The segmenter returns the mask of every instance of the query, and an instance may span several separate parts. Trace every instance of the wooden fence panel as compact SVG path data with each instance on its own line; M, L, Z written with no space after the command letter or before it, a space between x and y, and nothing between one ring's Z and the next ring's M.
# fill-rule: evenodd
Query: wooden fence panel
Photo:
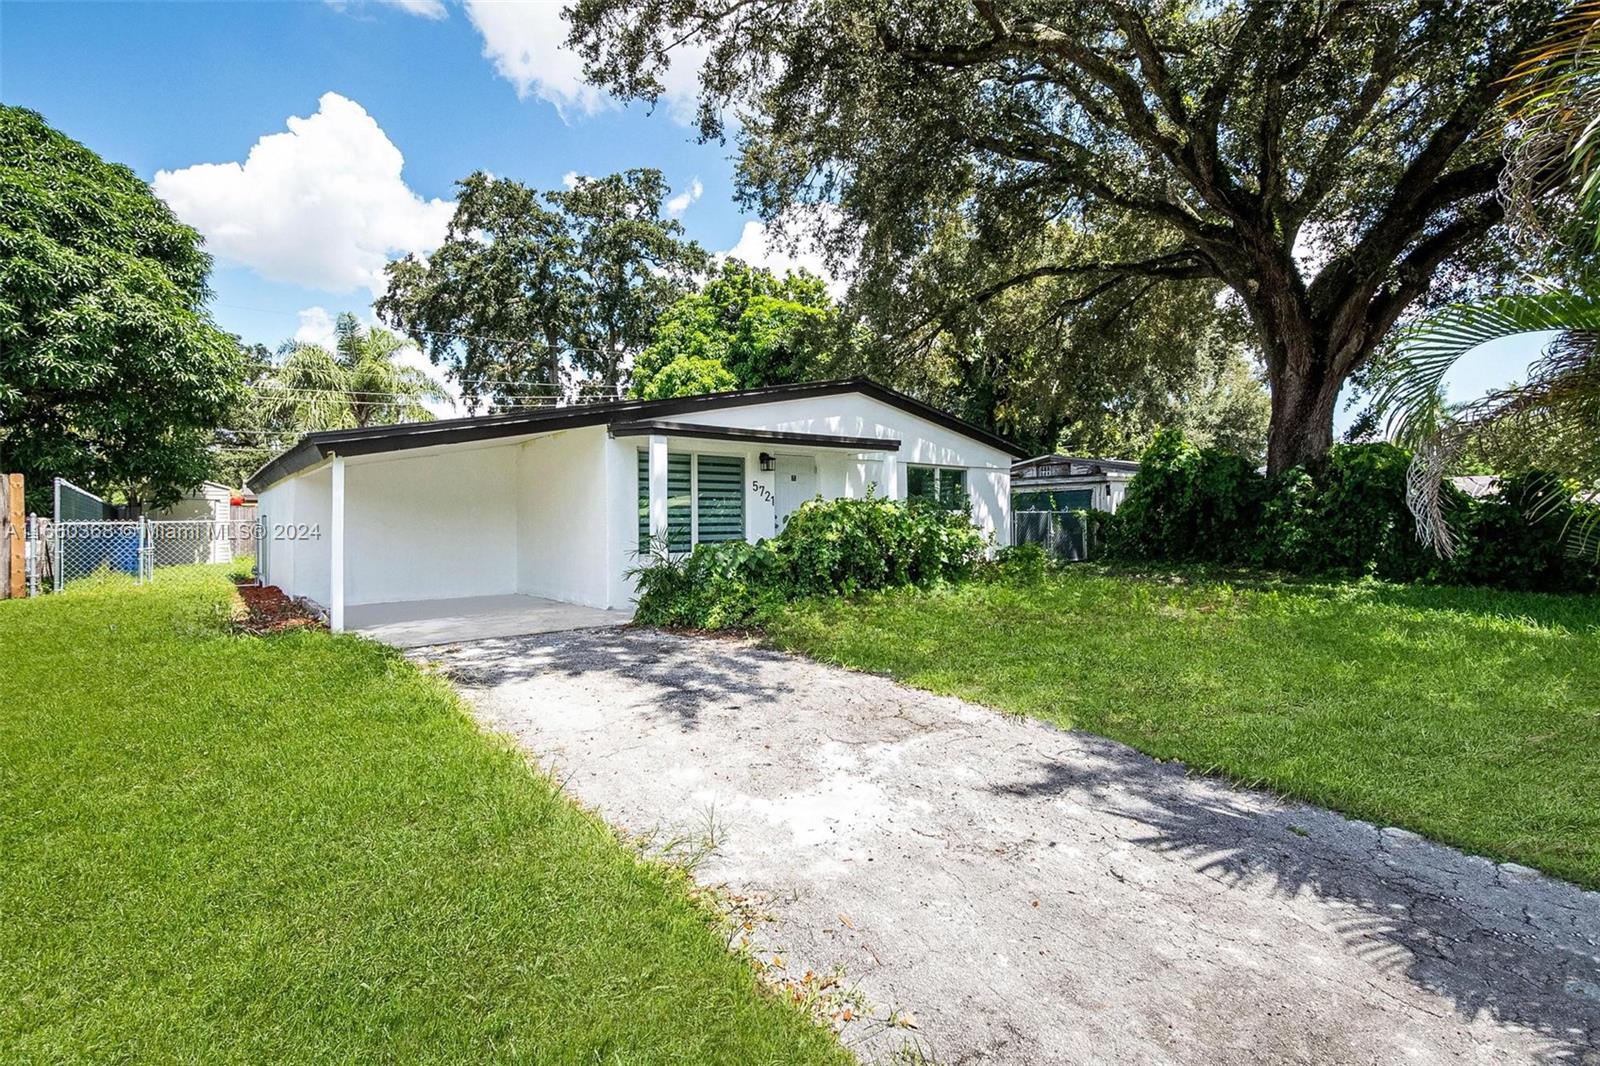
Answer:
M26 594L25 551L26 526L24 508L24 479L22 473L0 474L0 547L0 598L23 598Z

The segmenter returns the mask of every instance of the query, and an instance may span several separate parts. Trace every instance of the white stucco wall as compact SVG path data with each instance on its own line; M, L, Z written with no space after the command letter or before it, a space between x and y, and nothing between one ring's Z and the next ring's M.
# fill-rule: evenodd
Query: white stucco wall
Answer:
M701 424L787 432L817 433L900 440L896 498L906 498L907 464L966 468L975 524L1000 547L1010 542L1010 454L863 394L849 394L790 400L694 413L683 420ZM863 496L872 485L883 495L883 463L851 453L825 451L818 454L819 489L826 498ZM804 453L804 448L785 449L770 446L764 450L778 454L788 450Z
M648 437L611 437L603 424L472 445L458 445L346 458L346 601L347 605L520 593L615 609L630 607L635 589L625 572L638 564L638 450L648 447ZM966 469L974 523L999 546L1010 539L1010 454L866 396L845 394L695 413L684 421L729 427L900 440L893 458L898 499L906 495L908 463ZM320 537L267 540L267 579L289 593L328 605L331 476L327 463L264 490L260 510L270 526L320 530ZM816 460L818 493L825 498L860 497L886 480L881 452L671 438L672 453L738 455L744 459L746 537L754 541L776 533L776 473L759 470L760 453L810 455Z
M603 426L553 432L519 445L517 492L517 591L589 606L606 607L610 593L607 577L609 523L618 520L608 516L607 446L611 443Z
M460 446L352 457L346 460L346 603L351 605L514 593L517 589L517 546L518 448L512 444L483 447Z
M296 585L295 595L304 597L325 608L330 605L331 469L325 466L295 480L294 522L292 529L284 531L286 544L292 556Z

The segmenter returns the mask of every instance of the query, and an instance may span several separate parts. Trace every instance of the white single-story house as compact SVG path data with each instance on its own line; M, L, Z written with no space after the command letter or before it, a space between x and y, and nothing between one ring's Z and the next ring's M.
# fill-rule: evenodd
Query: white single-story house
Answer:
M333 629L361 628L360 614L449 613L451 600L521 596L614 612L631 612L635 587L627 574L653 542L686 552L695 543L771 537L807 499L878 495L967 501L973 522L999 546L1008 543L1013 444L916 400L866 380L852 379L649 401L621 401L532 409L502 415L312 433L250 477L263 530L257 569L262 581L325 608Z
M1139 462L1130 460L1080 457L1051 454L1018 461L1012 465L1012 504L1016 511L1043 511L1056 512L1082 510L1116 511L1139 468Z

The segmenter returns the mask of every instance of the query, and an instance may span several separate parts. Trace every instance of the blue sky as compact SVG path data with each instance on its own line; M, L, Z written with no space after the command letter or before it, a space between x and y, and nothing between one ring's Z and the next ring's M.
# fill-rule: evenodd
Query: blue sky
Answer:
M657 166L684 201L680 215L690 235L708 248L781 267L792 260L766 243L761 225L741 216L732 199L731 145L699 145L685 121L692 86L689 69L673 71L670 98L657 107L619 106L580 82L576 58L561 48L560 2L447 4L438 0L330 3L313 0L242 3L51 3L6 1L0 9L0 100L39 111L57 128L150 181L184 219L203 231L216 258L214 315L223 328L272 347L295 335L314 340L340 309L369 315L383 260L406 251L426 251L442 232L456 180L478 168L541 188L557 188L569 174L601 174L633 166ZM1452 379L1452 394L1460 399L1516 376L1533 352L1527 344L1486 348Z

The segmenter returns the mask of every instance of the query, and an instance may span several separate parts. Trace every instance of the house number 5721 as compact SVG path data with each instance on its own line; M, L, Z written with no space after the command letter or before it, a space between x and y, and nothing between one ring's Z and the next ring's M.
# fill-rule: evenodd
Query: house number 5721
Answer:
M768 503L775 504L775 496L773 492L757 480L752 480L751 485L753 491Z

